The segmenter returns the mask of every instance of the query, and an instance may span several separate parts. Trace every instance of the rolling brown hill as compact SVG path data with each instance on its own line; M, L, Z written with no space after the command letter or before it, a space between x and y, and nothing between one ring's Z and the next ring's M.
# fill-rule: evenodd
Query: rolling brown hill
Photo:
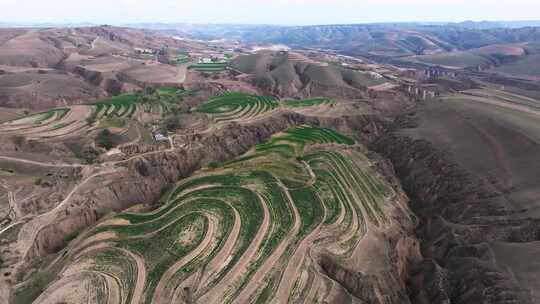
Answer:
M491 72L531 79L537 79L536 56L540 39L540 27L535 27L536 23L521 27L492 23L436 24L432 25L409 23L395 24L319 25L309 26L241 26L211 25L194 28L180 25L163 31L185 36L212 39L218 36L240 41L247 44L262 45L278 44L300 49L322 50L366 58L379 62L385 62L400 65L418 64L458 69L485 70L491 68Z
M328 96L348 101L357 100L368 100L377 95L387 94L387 98L389 102L398 97L399 91L392 90L394 81L372 71L359 69L332 63L317 61L307 57L300 53L292 52L259 51L253 54L238 56L230 66L238 72L245 74L249 77L244 79L268 94L274 95L286 98L306 98ZM377 93L374 92L383 86L388 86L389 90L381 90ZM381 103L372 103L376 107Z
M0 29L0 105L14 107L45 108L55 106L80 103L106 96L136 89L147 83L181 83L182 68L160 63L157 54L163 47L172 52L179 50L185 51L198 48L196 43L186 43L154 31L104 26L100 27L28 29ZM153 54L141 54L141 50L147 50ZM165 72L170 77L162 77Z

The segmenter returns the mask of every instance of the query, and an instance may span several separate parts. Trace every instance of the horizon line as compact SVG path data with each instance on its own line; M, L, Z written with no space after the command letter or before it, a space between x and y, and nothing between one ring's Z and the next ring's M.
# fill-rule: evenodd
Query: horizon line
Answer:
M380 25L403 24L434 25L458 24L469 23L475 23L479 24L484 23L533 23L537 22L540 23L540 19L523 20L519 19L514 20L510 19L490 20L472 20L455 21L383 21L369 22L347 23L332 23L302 24L255 23L201 22L171 21L152 21L130 22L122 22L106 23L84 21L68 22L29 21L19 21L15 22L7 21L0 21L0 25L27 26L67 26L71 25L98 26L113 26L120 27L124 26L143 25L205 25L228 26L265 26L288 27L330 26L349 25Z

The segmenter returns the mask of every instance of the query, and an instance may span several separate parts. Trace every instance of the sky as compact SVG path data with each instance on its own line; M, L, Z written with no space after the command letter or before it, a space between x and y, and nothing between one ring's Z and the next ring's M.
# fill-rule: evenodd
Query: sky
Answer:
M347 24L356 23L421 21L430 22L456 22L468 20L480 21L487 20L540 20L540 0L0 0L0 22L29 22L76 23L87 22L99 24L116 24L149 22L176 23L217 23L250 24L305 25L316 24Z

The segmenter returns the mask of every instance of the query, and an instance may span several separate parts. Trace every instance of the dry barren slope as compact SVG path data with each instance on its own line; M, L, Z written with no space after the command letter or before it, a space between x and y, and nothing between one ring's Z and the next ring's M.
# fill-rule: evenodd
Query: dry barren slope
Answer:
M45 108L69 104L74 104L143 87L147 83L182 83L185 78L185 67L178 67L158 62L157 57L153 55L142 55L137 53L136 48L149 49L157 51L166 46L173 52L205 48L201 44L176 40L157 32L152 31L105 26L98 27L27 29L0 29L0 105L12 107L20 107Z
M365 96L368 88L390 82L377 74L359 70L354 70L324 62L317 62L301 56L292 52L282 52L262 51L255 54L236 57L231 66L241 72L252 75L252 83L267 92L281 96L308 96L326 91L338 94L341 89L342 95L359 96Z
M484 224L487 231L482 239L488 242L495 255L494 260L500 268L506 270L531 297L533 303L540 301L540 295L537 291L539 272L537 265L532 257L538 249L538 235L534 232L540 217L540 190L538 186L540 182L540 112L534 105L538 106L538 102L522 96L513 96L514 100L501 92L495 94L491 91L474 90L473 95L457 95L446 97L425 105L418 115L419 127L403 131L407 135L417 139L424 139L433 143L436 147L448 152L451 159L480 179L485 181L493 194L485 198L477 198L479 206L483 211L464 215L463 222L469 225ZM454 219L460 213L448 205L445 217ZM474 244L476 238L467 233L465 239ZM474 220L469 219L473 214L477 214Z

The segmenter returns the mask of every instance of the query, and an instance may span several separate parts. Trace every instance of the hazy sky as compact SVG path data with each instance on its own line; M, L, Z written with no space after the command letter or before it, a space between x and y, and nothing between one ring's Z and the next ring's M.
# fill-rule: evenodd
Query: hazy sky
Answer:
M540 0L220 0L47 0L0 0L0 22L84 22L117 24L133 22L183 22L208 23L286 24L290 25L383 22L418 21L506 20L540 20Z

